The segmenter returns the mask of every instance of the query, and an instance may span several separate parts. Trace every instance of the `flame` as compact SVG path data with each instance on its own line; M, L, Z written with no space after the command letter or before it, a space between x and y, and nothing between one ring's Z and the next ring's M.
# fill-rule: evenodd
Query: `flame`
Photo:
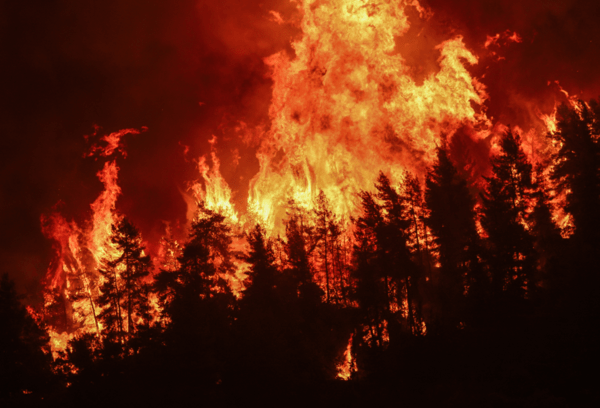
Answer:
M352 345L353 333L351 335L348 342L347 347L344 353L344 358L343 362L337 366L337 372L338 370L337 378L341 379L346 381L351 379L352 373L356 371L353 355L352 357Z
M213 135L209 142L211 146L211 161L213 165L212 168L207 164L206 156L200 157L198 161L198 168L204 182L204 184L197 182L191 186L192 193L196 202L204 202L207 208L222 214L235 223L239 221L238 215L231 201L232 197L231 189L220 173L220 161L217 155L216 148L217 137Z
M111 161L106 163L101 171L96 175L104 185L104 189L97 199L90 205L93 212L92 221L92 229L89 236L89 248L95 259L98 262L103 259L113 259L119 256L118 252L109 241L113 226L119 220L119 216L115 212L117 199L122 192L118 184L118 168L115 161Z
M561 231L561 236L566 239L574 233L574 226L572 216L565 209L568 195L570 192L568 189L554 195L551 200L552 204L552 217L554 222ZM548 114L541 113L539 109L535 109L538 117L544 124L546 129L546 133L551 134L558 131L558 112L559 102L555 101L553 110ZM583 106L588 104L581 101L577 95L572 95L562 87L558 81L548 81L548 86L555 85L566 101L566 104L576 111L580 115L583 110ZM547 158L555 155L561 149L562 144L556 140L546 138L547 149L544 156ZM544 173L548 178L555 167L552 163L545 168Z
M515 31L511 32L510 30L506 30L506 31L502 33L498 33L492 36L488 35L486 36L486 40L484 44L485 48L489 49L493 46L499 47L502 39L505 43L509 42L520 43L523 41L521 36Z
M233 251L245 252L246 244L239 233L244 226L260 221L271 234L280 233L290 198L302 210L314 210L316 195L323 191L342 227L347 227L350 216L356 212L356 194L362 190L371 190L380 170L389 175L394 182L403 182L407 170L420 177L435 158L435 148L461 128L469 128L471 136L483 138L508 128L498 123L493 130L484 105L488 97L485 86L469 73L468 66L478 64L478 57L468 50L461 36L450 38L436 46L439 70L418 81L396 44L405 39L410 26L407 7L415 7L421 19L428 19L432 13L414 0L296 0L301 19L302 34L292 45L294 56L282 51L265 59L273 82L269 129L257 128L259 172L250 180L247 213L241 216L233 204L233 192L221 173L216 136L210 139L210 153L197 159L199 178L184 196L188 205L188 222L198 215L198 203L224 215L235 234ZM71 327L50 329L53 353L63 350L76 332L101 333L94 304L101 278L96 270L103 260L117 259L119 252L110 241L112 228L120 219L115 203L122 192L118 184L119 169L114 154L127 155L121 139L128 134L138 134L147 128L121 130L104 136L83 156L107 159L97 176L105 188L91 205L92 216L84 228L57 212L42 217L43 232L54 241L56 256L47 273L47 289L59 291L66 304ZM177 270L181 244L168 235L161 243L157 266L168 271ZM518 130L530 147L527 151L533 163L539 150L546 154L547 146L540 144L536 128L525 132ZM523 42L518 33L508 31L487 37L484 48L489 49L511 42ZM344 354L344 362L338 366L338 378L349 379L356 368L352 353L352 335ZM234 274L225 277L236 296L241 296L246 266L239 260ZM552 113L535 113L549 132L557 131L556 105ZM408 320L408 304L405 296L402 304L391 306ZM556 85L574 107L580 105L556 81ZM427 328L424 321L415 322L415 332L425 335ZM271 19L278 24L286 23L277 11L269 11ZM336 267L341 274L334 279L345 280L344 265ZM386 325L382 330L384 344L390 340ZM352 240L350 228L341 228L349 231L341 238ZM155 310L159 309L157 297L150 299ZM564 231L568 226L568 218L560 219ZM241 121L240 131L251 132ZM491 145L491 153L497 152L497 145ZM485 234L477 220L478 232ZM182 145L186 156L190 147ZM239 150L233 159L239 161ZM85 296L71 297L76 292Z
M42 231L44 235L54 241L54 248L56 255L56 259L51 264L46 274L47 287L54 289L61 287L65 281L65 273L73 272L81 267L78 259L75 255L79 253L77 238L80 232L79 227L73 222L68 222L60 213L54 212L49 215L42 215L41 218Z
M543 121L545 125L548 132L553 133L557 131L558 130L557 109L558 107L555 103L555 106L553 110L550 114L544 114L538 111L539 118Z
M57 211L41 217L43 233L53 240L56 255L47 272L46 281L45 308L50 308L53 302L57 301L56 294L60 294L60 301L64 302L66 326L56 325L49 330L53 355L66 349L69 340L79 333L101 333L102 325L97 319L99 311L95 303L101 278L97 270L103 260L115 259L120 255L115 245L110 242L112 228L122 217L116 213L116 202L121 193L121 189L118 184L118 167L115 159L103 163L103 167L96 175L105 188L91 205L92 215L86 228L82 228L74 221L68 221ZM104 147L96 143L84 157L108 157L119 151L125 158L126 154L120 141L125 134L140 134L138 129L125 129L105 136L100 139Z
M147 127L143 126L140 130L136 129L123 129L109 134L102 137L100 141L105 143L107 145L95 144L93 145L88 153L84 154L84 157L92 157L97 156L108 157L112 155L116 152L120 153L125 158L127 154L121 141L124 136L128 134L132 134L136 135L141 133L147 131ZM100 128L96 125L94 128L94 132L92 136L96 136ZM90 136L86 136L86 140L90 138Z
M353 212L355 192L370 188L379 171L398 175L404 168L420 173L431 161L442 134L452 134L457 128L466 124L486 124L485 113L478 113L474 106L481 106L487 97L483 86L470 76L465 64L475 64L479 61L465 46L461 36L450 39L438 45L440 69L419 84L409 75L409 69L400 54L395 51L397 37L400 42L410 26L404 9L411 4L426 14L416 1L392 1L342 0L320 1L302 0L298 5L303 14L303 37L292 44L295 54L294 59L282 51L265 60L272 70L273 94L270 110L271 129L264 133L258 155L260 170L251 182L248 207L271 230L280 226L284 205L291 197L298 205L308 207L321 188L334 205L336 214L347 215Z
M553 133L558 130L557 126L558 122L557 115L559 103L558 101L555 101L553 110L549 113L545 114L541 112L538 108L535 108L535 112L537 116L544 124L548 133ZM555 80L556 81L548 81L548 86L553 85L557 87L559 92L566 100L567 104L572 108L579 112L581 111L581 108L579 98L577 95L572 95L561 86L559 81ZM557 150L561 147L557 146L556 145L555 149Z
M177 270L180 266L178 259L182 254L183 250L179 241L173 238L170 224L166 223L166 233L160 240L160 245L157 258L156 259L158 266L161 270L172 272Z

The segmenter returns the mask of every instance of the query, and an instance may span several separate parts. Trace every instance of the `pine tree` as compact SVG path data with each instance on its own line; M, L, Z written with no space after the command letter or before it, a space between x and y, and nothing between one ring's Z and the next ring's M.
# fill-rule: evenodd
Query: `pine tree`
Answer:
M557 183L558 191L566 193L566 203L565 210L572 215L575 229L574 238L578 241L578 245L583 245L596 250L600 242L600 189L600 105L593 99L589 105L580 101L576 108L562 104L558 110L558 116L557 131L549 135L559 144L559 149L554 158L555 165L552 174L552 179Z
M464 180L448 157L445 149L437 148L437 160L427 174L425 195L429 214L426 220L428 226L431 230L440 265L439 276L437 280L439 301L437 313L442 318L437 323L445 327L455 328L465 320L465 309L466 305L465 292L473 299L485 296L485 277L479 260L480 244L475 223L475 202Z
M245 303L249 302L254 303L273 303L275 300L275 290L278 284L277 279L277 268L275 264L275 255L273 251L272 246L265 236L266 234L263 228L258 223L253 230L248 235L247 239L250 247L250 251L243 259L250 265L250 269L247 273L248 276L243 298Z
M368 192L361 192L360 195L363 213L355 222L355 243L353 255L354 270L352 272L353 284L353 295L362 316L362 329L355 337L355 346L359 347L366 337L366 346L380 348L384 346L384 337L391 308L390 303L393 302L390 276L385 272L395 272L384 268L385 261L383 257L385 253L380 241L380 230L385 228L384 219L381 206L376 202L372 194Z
M348 255L351 251L348 238L343 232L342 221L332 210L331 203L323 191L321 190L314 201L314 206L311 213L314 222L313 237L316 255L315 263L324 281L325 303L349 304L349 268Z
M401 187L401 196L406 203L404 212L405 212L404 218L410 221L408 240L409 248L417 264L423 272L431 270L430 253L430 246L431 240L430 233L425 222L425 213L426 209L420 182L419 179L408 172L403 175L405 179Z
M582 321L588 319L593 320L600 316L600 303L595 292L600 282L600 276L597 272L600 259L598 248L600 243L600 104L592 99L588 105L580 100L576 106L561 105L558 110L557 131L550 135L560 148L554 157L554 166L551 176L559 193L564 194L566 201L564 209L571 215L572 235L569 239L568 261L569 273L560 283L565 286L566 304L569 304L573 314L578 315ZM590 323L583 322L581 326L586 326Z
M212 385L223 377L227 358L230 352L231 331L235 310L235 298L224 277L225 274L232 273L232 235L231 230L224 216L207 208L201 202L198 213L192 224L188 241L184 244L181 254L177 259L178 268L173 271L163 270L156 276L154 285L159 297L163 299L164 343L170 359L174 364L169 365L169 369L178 368L171 374L172 380L190 387L195 385L202 387Z
M544 174L543 168L540 166L535 170L536 178L535 184L536 188L533 194L535 205L530 216L531 233L534 238L534 243L535 257L537 262L536 267L536 275L534 281L539 286L532 295L536 297L542 296L541 290L550 290L553 294L554 298L563 285L561 282L564 278L564 241L561 236L561 232L553 219L553 215L554 207L550 199L548 182Z
M335 276L334 269L333 255L336 241L339 236L339 230L333 213L331 210L330 205L324 192L321 189L317 197L313 211L315 222L316 247L321 268L325 278L325 300L328 304L332 299L334 290L333 277Z
M383 270L387 271L386 284L390 289L390 299L395 309L405 303L407 327L411 333L420 333L422 320L419 286L424 274L425 265L428 261L424 244L426 243L425 233L419 213L422 206L420 187L417 180L406 172L404 182L399 191L393 188L388 177L381 172L375 185L377 192L376 196L382 204L383 214L383 221L378 229L377 238L379 250L378 256L383 263Z
M214 264L217 273L221 275L231 274L234 270L234 262L236 255L232 249L233 235L231 227L227 221L225 216L208 208L201 202L199 206L198 214L192 225L189 241L192 245L206 247L209 251L209 261Z
M51 380L51 356L49 352L49 337L47 333L27 311L20 301L20 297L16 291L14 282L9 279L8 274L3 274L0 278L0 401L29 392L39 393Z
M321 302L322 291L318 284L312 279L315 274L314 266L312 260L314 251L318 243L315 239L314 228L309 218L310 214L296 206L292 200L288 207L288 217L284 222L286 230L285 239L283 246L286 256L286 267L283 276L290 279L290 296L297 297L303 301L313 304L317 304Z
M423 231L417 208L418 198L416 194L412 196L406 191L416 186L401 186L399 190L392 187L390 180L381 172L375 184L376 193L362 191L360 195L362 215L355 220L355 244L353 258L354 268L352 272L353 284L353 295L358 307L357 313L358 321L352 340L352 349L355 356L357 366L366 374L386 365L386 353L400 344L400 339L423 333L420 283L423 273L422 267ZM419 191L414 189L411 194Z
M172 306L174 301L180 302L183 297L195 300L215 297L218 292L232 297L231 290L226 281L225 277L234 273L234 260L235 254L231 248L233 239L231 228L228 224L225 216L206 207L204 203L200 201L198 212L192 223L188 239L183 248L172 242L168 243L179 255L175 261L171 260L171 264L178 266L174 270L168 269L162 269L154 278L154 286L163 307L163 313L168 316L173 313Z
M534 285L535 257L532 237L526 228L529 208L534 187L532 181L532 168L520 146L520 137L509 130L503 136L500 142L501 152L492 159L492 175L486 178L487 183L486 190L482 193L481 224L487 236L487 264L491 274L491 283L492 297L497 300L501 298L509 298L514 301L527 298L529 292Z
M389 179L382 172L375 183L376 193L360 192L362 214L355 222L354 269L352 275L354 282L354 297L358 305L362 320L359 331L354 337L354 346L359 354L357 358L361 360L360 353L364 354L362 364L371 365L377 358L378 350L383 350L386 344L393 339L393 334L399 332L398 325L403 324L407 333L417 333L421 332L418 282L422 272L414 261L419 259L418 255L411 252L409 241L414 218L411 217L411 204L407 197L392 187Z
M242 299L240 301L239 317L236 322L236 345L232 360L236 362L235 369L230 373L235 382L251 383L256 386L262 382L288 380L294 370L292 350L298 354L298 345L293 342L300 339L296 335L298 318L293 306L298 293L289 290L276 266L272 242L267 238L264 230L258 223L247 235L249 250L243 259L249 266Z
M104 326L105 334L111 338L115 338L121 342L134 334L138 325L149 326L151 318L149 311L149 285L143 281L149 274L151 263L149 256L145 255L141 236L138 230L127 218L123 218L113 226L111 240L120 255L114 259L105 261L103 266L99 271L103 278L103 282L100 288L101 294L98 300L99 306L103 309L98 315Z

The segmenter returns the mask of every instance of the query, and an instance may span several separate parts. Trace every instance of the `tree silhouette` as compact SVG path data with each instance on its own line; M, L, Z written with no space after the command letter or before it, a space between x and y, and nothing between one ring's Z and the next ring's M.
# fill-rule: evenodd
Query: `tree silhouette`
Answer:
M347 259L351 250L344 234L342 222L334 212L330 202L324 192L321 189L314 202L314 206L312 210L312 215L314 222L313 238L315 242L316 258L315 266L324 278L325 301L328 303L349 304L349 267Z
M597 101L591 100L589 104L580 101L574 106L561 105L558 110L557 131L550 135L554 141L558 143L559 149L554 158L555 165L551 175L559 193L565 194L566 202L563 209L571 215L571 221L574 231L569 240L568 263L570 272L561 283L566 286L564 293L572 313L580 319L583 326L588 326L588 320L593 320L600 316L600 303L595 291L600 282L600 277L597 271L600 258L598 249L600 245L600 169L600 106Z
M354 298L357 303L359 317L357 329L353 338L353 348L356 352L357 365L367 372L374 370L377 366L383 363L382 359L388 343L392 344L401 333L417 334L422 332L422 322L419 283L423 274L419 264L423 259L420 255L421 243L409 242L412 235L415 239L420 227L415 221L415 203L408 194L401 194L391 186L390 180L381 172L375 184L376 193L360 192L362 214L355 222L354 269L352 275L354 282Z
M400 187L400 192L393 188L388 177L381 172L375 184L377 192L376 196L381 203L380 209L382 220L377 222L378 226L376 236L378 251L377 256L382 263L381 267L385 274L386 287L390 284L388 297L391 302L390 307L397 308L406 303L406 320L408 329L412 333L418 333L421 329L421 311L418 286L423 276L427 255L424 250L425 234L421 218L418 214L422 205L418 180L414 179L410 174L406 173L404 182Z
M553 219L554 206L549 195L549 183L542 167L540 165L535 172L535 180L536 189L533 194L535 205L529 217L530 230L534 240L535 257L537 262L536 267L536 275L534 280L540 287L531 289L536 291L530 295L534 298L539 299L544 297L549 300L548 296L552 297L555 302L560 287L564 285L564 279L566 274L565 247L561 232ZM540 293L544 291L548 293Z
M355 268L352 272L353 284L353 297L359 308L362 319L358 334L354 336L355 348L361 348L366 337L366 346L380 348L384 347L384 339L387 335L387 326L391 311L391 304L394 300L397 289L392 282L393 277L395 282L401 280L395 274L396 270L386 268L386 261L391 264L392 260L388 261L382 241L386 237L384 233L386 226L381 207L375 200L372 194L368 192L360 192L363 215L356 220L354 256L354 264Z
M255 384L266 381L275 381L289 378L291 356L289 351L292 326L295 320L290 311L290 302L283 293L289 295L289 291L282 290L281 276L276 266L272 243L268 240L262 227L257 224L247 235L249 250L243 259L249 266L242 299L240 301L240 314L235 326L237 343L234 353L235 368L230 371L231 381L238 383L249 382Z
M552 174L552 178L557 184L558 189L566 194L566 201L565 210L573 215L573 223L575 228L574 237L580 244L596 248L600 242L600 215L598 211L600 207L600 107L596 101L592 100L589 105L580 101L576 107L570 107L563 104L558 109L558 116L557 131L549 135L558 143L560 147L554 158L555 165Z
M266 238L264 230L258 223L249 234L247 238L250 248L249 252L244 259L251 266L248 272L247 285L243 293L244 302L249 302L259 304L264 302L273 304L275 296L275 290L278 284L277 279L277 268L275 264L275 255L273 251L271 243Z
M438 148L436 161L427 175L425 196L429 214L426 221L432 233L440 264L439 278L436 282L439 296L436 314L441 316L436 322L443 330L455 328L465 320L465 295L467 291L471 299L480 299L485 296L486 280L479 258L481 247L475 224L475 201L468 189L466 181L461 177L444 149Z
M331 301L333 289L333 252L334 242L339 235L333 212L332 212L327 198L321 189L317 197L313 211L315 220L315 225L316 247L320 264L325 278L325 299L328 304Z
M14 284L5 272L0 279L0 400L17 396L27 392L39 393L51 382L51 356L49 352L48 335L38 324L21 303Z
M223 377L231 341L231 327L235 311L235 298L224 276L233 272L231 244L232 240L231 228L227 224L224 216L209 209L200 203L199 211L192 224L189 236L177 261L179 268L173 271L163 270L155 278L155 287L159 295L163 300L164 342L171 363L167 367L170 376L170 380L186 387L193 387L194 383L201 387L212 386Z
M104 279L100 287L101 292L98 302L102 309L99 315L104 327L104 334L110 339L115 339L122 343L134 334L138 326L148 327L151 320L148 297L150 289L148 284L143 281L148 276L151 263L149 256L145 255L141 236L138 230L127 218L123 218L113 226L110 240L119 254L115 259L105 260L103 266L99 271Z
M321 302L322 291L318 284L312 279L315 274L314 267L311 261L312 256L317 244L314 238L314 228L309 218L309 214L299 208L291 201L288 207L288 218L284 221L286 229L285 240L283 246L286 256L286 267L283 276L288 279L291 286L290 296L297 297L304 302L312 303L313 305Z
M491 276L491 294L494 299L525 299L529 291L536 285L533 281L535 276L535 259L533 247L533 240L526 227L528 212L528 207L532 200L533 185L532 180L532 168L520 146L520 137L509 130L502 136L500 143L501 152L491 159L492 165L492 175L486 178L487 184L485 191L481 195L482 200L481 213L481 224L487 236L487 245L486 257Z

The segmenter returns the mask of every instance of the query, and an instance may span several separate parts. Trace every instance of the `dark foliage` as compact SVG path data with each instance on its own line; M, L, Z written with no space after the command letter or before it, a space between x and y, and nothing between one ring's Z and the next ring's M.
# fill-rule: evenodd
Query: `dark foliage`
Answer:
M432 233L440 265L435 281L437 297L435 303L439 309L433 313L431 325L433 330L447 331L456 329L460 324L468 321L472 322L477 316L467 316L467 302L471 303L469 310L476 311L475 305L481 306L488 292L488 283L481 260L481 240L476 230L475 201L468 188L466 181L461 177L449 158L445 150L440 148L437 152L437 161L427 175L425 196L427 205L430 211L426 222Z
M443 147L422 182L407 172L396 185L382 172L371 190L358 192L359 216L347 222L337 217L322 190L309 211L290 200L283 237L271 236L258 224L243 237L230 220L202 204L184 243L164 240L171 253L152 277L150 258L145 256L140 233L125 217L115 225L110 239L120 256L107 259L98 270L82 272L82 283L48 295L45 314L56 329L68 326L68 308L61 308L67 298L88 301L84 294L100 291L93 312L102 330L76 336L53 364L47 351L48 335L21 305L12 285L5 276L0 283L0 403L37 405L43 395L46 406L239 406L252 405L317 406L364 405L538 407L595 406L599 404L596 380L588 374L598 367L598 263L600 190L599 105L594 102L559 109L558 131L550 136L560 144L556 155L534 169L522 149L519 135L509 130L501 136L498 154L491 158L491 172L479 196ZM554 216L563 196L571 227L559 230ZM337 377L343 366L349 382Z
M52 379L50 367L51 357L49 353L48 335L44 329L38 324L21 303L13 282L9 279L8 274L3 274L0 278L0 405L4 405L3 401L19 400L31 392L36 401L40 398L41 393L47 391Z
M532 178L532 168L521 148L520 137L509 130L502 137L500 143L501 152L491 159L492 165L492 175L487 178L487 187L481 195L481 225L487 237L484 255L490 278L489 312L492 323L496 318L507 317L523 307L522 303L531 296L532 289L535 285L535 263L534 240L526 226L528 221L528 208L534 189Z
M553 179L558 182L559 191L566 193L566 203L565 210L573 216L574 238L582 245L597 248L600 241L600 215L598 211L600 204L600 107L596 101L592 100L590 105L580 102L577 108L561 105L558 111L559 118L557 131L550 136L561 146L554 159L555 165L552 174Z
M124 218L112 227L111 241L120 255L114 259L106 259L99 272L104 277L104 281L100 288L101 294L98 299L98 304L102 309L98 316L104 327L104 333L108 341L115 341L122 344L137 331L146 329L150 326L149 286L144 280L149 274L151 263L150 258L144 254L144 249L141 236L136 227L132 225L128 219Z

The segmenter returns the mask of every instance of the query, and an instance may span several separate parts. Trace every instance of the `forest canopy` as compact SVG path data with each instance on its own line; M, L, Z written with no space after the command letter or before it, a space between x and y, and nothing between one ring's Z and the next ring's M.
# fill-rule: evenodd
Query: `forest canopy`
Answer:
M490 158L491 172L477 185L455 161L447 144L437 148L435 161L422 180L406 171L398 184L382 171L369 191L359 191L357 216L347 221L336 215L326 194L321 190L308 210L291 200L287 203L283 235L270 234L259 222L243 233L229 217L200 202L186 240L163 237L160 260L148 256L141 233L125 214L119 214L106 240L115 253L106 255L95 269L85 265L72 268L64 285L47 289L43 306L25 309L7 275L0 280L0 403L19 404L75 405L92 401L98 404L182 404L191 402L230 407L267 399L286 405L319 400L318 405L396 401L412 406L448 405L473 406L575 406L600 396L589 370L598 364L598 273L600 238L600 106L595 100L559 107L557 129L547 136L560 147L545 163L535 165L524 152L520 132L509 129L499 136L499 151ZM62 349L51 347L49 333L67 339ZM236 273L243 268L243 281Z

